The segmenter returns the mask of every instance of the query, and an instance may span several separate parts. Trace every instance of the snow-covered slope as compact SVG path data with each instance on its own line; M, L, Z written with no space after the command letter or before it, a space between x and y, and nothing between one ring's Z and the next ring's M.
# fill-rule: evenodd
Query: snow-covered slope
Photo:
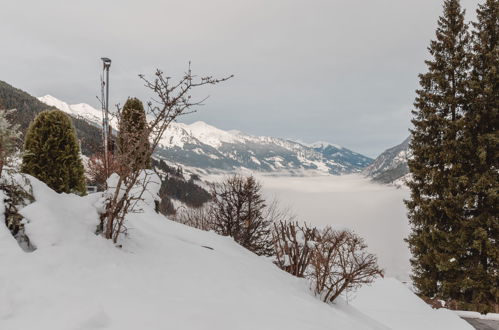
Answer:
M155 213L151 207L145 207L142 213L129 214L127 225L129 236L121 242L121 249L93 233L98 222L97 209L101 195L95 194L84 197L56 193L35 179L31 179L36 201L23 209L22 213L27 220L26 231L37 249L29 254L21 250L4 225L0 225L0 330L46 329L55 330L127 329L224 330L253 329L284 330L335 330L391 329L458 330L472 329L467 324L451 314L436 312L418 305L421 301L394 280L381 280L382 290L361 292L352 306L340 301L332 306L321 302L310 293L304 280L295 278L280 270L267 259L257 256L242 248L229 238L219 236L211 232L204 232L173 222ZM0 191L0 211L3 198ZM417 310L411 313L415 305Z
M407 158L409 155L409 150L410 136L399 145L388 149L375 159L374 162L363 170L363 174L370 177L375 181L383 183L393 183L401 179L409 173L407 162Z
M196 122L192 124L173 123L165 133L156 155L170 162L190 167L213 170L226 170L231 171L243 168L257 171L272 172L280 171L295 172L306 170L312 170L324 173L339 174L358 172L371 163L372 159L344 148L326 143L310 146L285 139L260 136L253 136L232 130L228 131L222 130L202 122ZM43 102L75 116L79 116L97 125L101 124L101 111L84 104L70 105L52 96L48 95L38 99ZM116 122L111 122L112 127L116 128Z
M77 118L84 119L92 124L101 125L102 121L102 114L101 110L98 110L87 104L83 103L78 104L70 105L50 95L46 95L42 97L37 97L40 101L48 105L53 106ZM115 124L115 122L112 123Z
M386 279L378 281L371 286L365 286L358 291L356 296L353 300L352 305L374 319L380 321L391 329L418 330L441 329L474 329L468 324L458 318L454 312L444 309L434 310L422 300L415 295L403 284L392 278L386 278ZM378 305L379 297L383 297L381 305Z

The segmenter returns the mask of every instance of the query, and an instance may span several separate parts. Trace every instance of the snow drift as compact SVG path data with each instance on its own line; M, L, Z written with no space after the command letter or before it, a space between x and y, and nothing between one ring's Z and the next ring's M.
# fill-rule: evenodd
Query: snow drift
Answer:
M352 305L342 300L334 305L324 304L312 295L305 280L295 278L280 270L267 259L255 255L239 246L232 239L209 232L204 232L170 221L147 207L140 213L130 214L127 224L129 236L121 241L123 248L118 248L94 233L98 220L97 210L100 204L101 194L94 194L84 197L68 194L58 194L36 179L31 179L36 202L21 210L27 222L26 231L37 250L31 253L24 253L5 227L0 224L0 330L48 329L52 330L85 329L193 329L215 329L220 330L249 329L359 329L472 329L453 314L433 311L394 279L381 280L372 287L360 291ZM0 191L0 211L3 197Z

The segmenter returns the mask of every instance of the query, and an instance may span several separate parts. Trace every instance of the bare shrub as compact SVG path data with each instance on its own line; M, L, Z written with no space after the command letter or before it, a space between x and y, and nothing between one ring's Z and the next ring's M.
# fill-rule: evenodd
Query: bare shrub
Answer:
M105 168L104 152L99 152L94 154L89 158L87 166L88 168L87 173L89 178L91 182L96 184L101 189L105 188L107 177L106 166ZM119 170L119 166L113 153L108 152L108 161L109 173L117 173Z
M176 215L172 218L177 222L199 229L206 231L213 230L213 222L210 217L209 204L198 208L184 207L177 209Z
M292 275L309 279L313 291L325 302L332 302L343 293L356 289L362 285L373 282L377 276L383 276L383 272L378 268L376 257L366 252L367 247L361 238L349 231L336 231L329 227L321 230L296 222L289 222L281 221L274 224L272 233L275 255L275 264Z
M275 258L275 264L282 269L291 274L298 277L305 277L313 256L315 245L315 241L317 238L318 230L314 228L310 228L306 225L301 225L297 222L292 222L281 221L273 223L272 239L273 239Z
M204 100L196 101L191 98L192 89L207 85L214 85L227 80L233 76L220 79L216 79L211 76L197 77L193 75L189 64L188 70L178 82L172 82L171 78L164 75L162 71L157 69L154 80L148 80L142 75L140 76L146 87L154 93L154 99L147 104L146 118L147 122L142 130L138 130L134 133L129 132L122 137L121 144L127 147L121 149L116 162L127 165L118 171L118 177L108 193L105 203L106 212L101 216L101 225L104 236L116 243L118 238L123 232L125 216L134 209L146 189L151 177L151 171L142 170L144 166L144 159L150 159L170 123L182 115L193 112L193 107L201 105ZM122 109L118 107L116 116L118 120L118 126L121 127Z
M383 276L383 271L378 267L376 257L366 251L367 247L362 238L349 231L337 231L327 227L319 233L311 260L310 269L308 276L311 281L314 292L321 297L324 302L332 302L344 292L356 289L362 285L372 283L379 276Z

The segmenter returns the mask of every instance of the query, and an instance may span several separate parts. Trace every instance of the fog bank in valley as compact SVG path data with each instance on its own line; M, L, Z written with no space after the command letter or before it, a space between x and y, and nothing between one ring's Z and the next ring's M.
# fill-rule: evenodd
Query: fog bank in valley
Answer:
M289 207L297 216L297 220L303 220L318 226L331 225L337 228L349 228L353 230L366 240L370 252L375 253L378 257L380 265L385 269L387 275L396 277L400 280L405 281L409 280L410 265L409 260L410 253L404 239L410 233L403 199L408 197L409 193L407 188L397 188L373 183L359 175L346 175L344 176L283 177L259 176L263 184L264 191L268 198L276 197L284 207Z

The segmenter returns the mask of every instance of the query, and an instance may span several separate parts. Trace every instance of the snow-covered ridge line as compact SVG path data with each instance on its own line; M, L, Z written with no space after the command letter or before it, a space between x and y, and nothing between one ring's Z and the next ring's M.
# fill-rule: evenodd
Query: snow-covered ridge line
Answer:
M252 141L265 141L269 142L273 140L286 141L285 139L263 136L253 136L237 130L229 130L227 131L219 129L202 121L197 121L191 124L171 122L171 129L169 133L173 134L177 131L184 130L187 134L192 136L206 144L215 148L220 147L222 143L230 143ZM71 105L51 95L46 95L37 98L42 102L48 105L53 106L71 115L82 117L91 121L96 124L102 123L102 115L101 110L98 110L85 103L73 104ZM289 140L290 142L294 142L309 147L320 147L333 146L339 149L343 149L343 147L327 142L322 141L311 144L302 142ZM182 147L182 143L174 139L173 142L168 142L170 138L166 137L164 140L165 144L176 145Z
M410 137L408 137L400 144L386 150L374 160L374 162L363 170L363 174L378 182L392 184L399 184L408 178L407 176L409 172L407 162L410 157L409 142L410 144Z
M472 319L476 319L489 320L499 321L499 313L493 313L481 314L477 312L467 311L455 310L453 312L462 318Z
M371 163L372 159L342 147L326 142L311 145L280 138L264 136L254 136L235 130L226 131L215 127L201 121L190 124L172 122L159 144L156 155L168 161L186 166L202 169L232 171L243 169L262 172L290 171L299 173L305 170L310 170L325 174L345 174L358 172ZM39 98L42 102L55 107L75 117L81 117L97 125L101 125L101 111L83 103L71 105L52 96L47 95ZM116 120L111 120L111 126L116 129Z
M102 123L102 114L101 110L98 110L87 104L83 103L75 104L71 105L56 98L50 95L46 95L42 97L38 97L38 100L50 106L55 107L64 112L68 114L78 118L82 118L94 124L99 125ZM115 120L112 124L116 125Z

